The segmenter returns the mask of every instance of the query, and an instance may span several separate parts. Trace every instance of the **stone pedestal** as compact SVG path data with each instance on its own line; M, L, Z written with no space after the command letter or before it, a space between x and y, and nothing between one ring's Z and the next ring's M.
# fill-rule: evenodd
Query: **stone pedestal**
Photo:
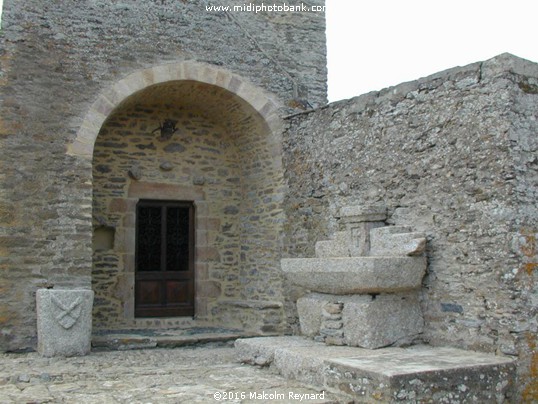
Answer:
M94 291L78 289L72 290L39 289L36 294L37 304L37 317L38 351L41 355L48 357L59 356L77 356L89 354L91 348L92 316L92 310Z
M408 293L406 294L381 294L374 297L361 295L352 296L344 305L342 312L342 321L344 325L344 340L346 345L375 349L390 346L410 345L423 331L424 323L417 293Z
M373 349L389 346L407 345L423 332L423 319L416 293L387 294L371 295L354 295L342 296L316 293L311 293L297 300L297 305L302 334L330 345L345 345Z

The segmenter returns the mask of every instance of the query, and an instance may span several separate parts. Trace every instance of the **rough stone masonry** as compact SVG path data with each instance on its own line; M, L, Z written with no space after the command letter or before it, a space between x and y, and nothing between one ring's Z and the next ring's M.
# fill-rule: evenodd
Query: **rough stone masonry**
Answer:
M212 123L232 110L249 109L248 115L231 114L242 121L229 124L221 138L231 139L228 150L237 150L237 127L242 125L245 138L251 122L262 122L266 131L267 123L262 119L264 100L276 100L276 108L282 115L304 109L304 100L314 107L326 104L325 14L293 12L257 13L206 12L206 0L101 1L49 3L38 0L23 1L4 0L0 37L0 178L0 346L2 350L28 350L36 347L35 293L38 288L97 288L95 307L102 321L94 321L94 326L106 326L109 318L115 318L117 327L127 323L132 327L134 319L119 319L117 313L129 316L123 296L134 287L123 282L131 275L122 271L127 267L100 253L92 264L92 235L115 224L123 201L116 201L103 226L99 223L101 200L93 201L105 192L95 189L108 166L117 167L123 161L100 162L103 152L81 156L69 152L79 133L87 129L85 117L102 116L103 109L91 110L96 100L106 98L105 106L112 110L124 100L118 94L127 95L134 82L121 81L135 74L150 91L155 91L154 66L179 66L170 82L172 89L186 83L178 77L198 77L199 72L182 70L185 63L195 64L212 78L212 84L204 87L208 96L185 108L193 110L196 129L201 129L199 121L222 127L223 122ZM155 160L142 174L147 179L160 175L157 188L153 182L145 188L147 197L159 198L166 186L178 186L176 178L184 178L185 157L199 161L188 180L190 188L215 188L211 181L226 181L254 201L276 211L276 217L270 217L275 226L281 226L281 196L275 202L267 189L260 189L255 170L268 170L255 160L251 142L243 143L244 151L238 161L228 161L222 166L200 161L208 156L220 153L211 134L198 134L197 143L181 154L182 144L153 142L163 156L135 146L136 140L129 141L135 152L146 153ZM205 233L199 233L200 270L207 274L200 286L200 311L219 310L236 323L251 323L257 309L241 300L263 288L264 281L258 274L255 286L241 280L237 269L231 275L228 252L233 251L232 261L240 257L237 245L239 221L227 221L236 209L211 205L197 210L205 222ZM270 241L244 236L245 240L256 244L245 254L243 274L270 273L276 283L281 241L277 231ZM269 328L282 323L282 304L257 302L268 311ZM111 186L137 181L131 170L143 156L132 154L130 162ZM118 225L114 245L126 259L121 246L134 235L122 231L133 227L123 222ZM250 172L254 184L248 189L234 184L247 182L228 168L244 161L242 173ZM237 94L246 87L246 82L258 92L251 97L256 108L240 103ZM116 151L102 133L100 147L115 156L122 155L122 142L116 142ZM281 152L265 147L263 152L271 155L281 172L274 175L282 179ZM234 293L238 304L223 303L218 307L207 306L208 301L230 300L229 293ZM252 218L251 231L256 233L256 218L263 216L254 206L248 214ZM160 116L155 116L143 133L148 135L159 124ZM181 156L183 164L170 167L175 161L156 161L165 157ZM133 117L130 134L135 136L141 121ZM130 105L144 101L144 93L130 97ZM207 148L204 156L197 156L192 150L201 145ZM92 150L95 143L85 139L77 144ZM280 290L266 288L270 295L283 296ZM187 113L178 107L172 112L179 116ZM194 172L208 167L216 173ZM315 0L304 3L322 5L323 1ZM272 138L279 139L282 133L271 133ZM224 161L230 153L222 153L220 161ZM109 272L115 276L100 282ZM165 106L157 113L164 113L171 107ZM215 268L208 268L205 262L210 260ZM229 196L235 203L241 195ZM270 258L267 243L273 244ZM193 200L192 194L179 197ZM161 92L159 102L167 101ZM185 91L178 98L186 101ZM102 260L109 260L102 269Z
M429 268L423 285L422 308L425 318L424 340L433 345L446 345L518 357L519 387L521 396L529 403L538 397L537 308L537 244L538 218L536 205L538 178L538 65L504 54L488 61L450 70L419 80L329 105L313 111L289 117L284 143L284 163L289 191L286 198L285 255L291 257L313 257L315 241L326 239L338 229L335 218L342 206L383 203L390 206L389 224L404 225L411 223L428 237L427 255ZM290 289L288 296L300 296L302 292Z
M205 321L218 325L229 321L261 331L292 330L297 326L295 301L304 293L282 282L277 265L281 257L313 257L313 245L337 231L335 215L342 206L382 203L390 208L388 224L410 224L428 235L428 270L420 302L425 316L424 342L510 355L518 359L519 395L524 402L538 399L537 306L537 163L538 69L535 64L507 55L326 106L326 60L323 13L207 13L205 0L185 0L56 2L4 0L0 44L0 347L1 351L34 350L37 342L35 295L39 288L96 288L94 326L176 326L184 320L141 322L132 317L132 251L98 255L94 267L92 237L116 225L112 247L122 248L134 238L129 206L129 191L157 198L170 190L186 191L176 180L188 182L188 190L176 198L192 200L225 189L222 183L209 183L235 178L230 188L238 192L227 200L241 201L240 211L211 199L202 210L206 234L200 233L198 304ZM167 144L148 141L141 137L154 129L165 115L148 123L148 112L136 111L136 104L162 84L193 102L172 112L196 124L183 126L191 138L196 130L219 128L219 137L201 133L189 146L173 139ZM195 161L194 168L212 168L206 157L221 151L209 176L186 171L184 156ZM120 174L111 176L124 193L117 199L104 179L115 170ZM107 145L105 136L119 137L124 130L127 141ZM204 98L186 91L194 85L204 89ZM161 99L158 114L174 110ZM237 111L232 120L221 120L229 109ZM304 1L308 5L323 5L323 0ZM124 128L111 126L127 117ZM257 128L250 137L247 129L254 122ZM170 73L163 84L163 69Z

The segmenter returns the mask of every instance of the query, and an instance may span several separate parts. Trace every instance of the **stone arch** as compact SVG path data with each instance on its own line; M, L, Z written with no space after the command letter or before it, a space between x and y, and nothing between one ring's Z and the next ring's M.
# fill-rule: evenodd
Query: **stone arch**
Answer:
M192 321L174 320L143 320L135 318L133 290L134 278L134 211L137 201L143 199L190 200L196 205L197 240L197 268L196 324L203 322L241 326L250 331L275 331L283 324L281 293L271 286L279 283L280 229L282 224L283 178L281 152L282 121L278 114L280 104L270 95L230 72L201 63L182 62L150 68L133 73L101 93L87 114L74 142L68 148L68 154L92 162L93 211L93 227L113 229L112 248L98 253L110 261L119 262L117 271L96 271L95 265L109 265L95 256L92 278L97 304L106 304L106 313L97 307L94 325L98 328L138 327L192 325ZM230 178L230 187L241 193L242 198L236 198L238 209L231 204L219 206L211 196L211 182L192 177L188 182L173 182L167 175L128 179L114 197L102 196L103 172L97 172L102 166L103 147L110 148L117 146L103 145L104 140L117 126L117 122L149 100L157 100L161 94L169 94L172 105L192 105L221 123L228 140L236 139L240 178ZM218 232L232 241L234 252L218 250L224 245L213 242ZM163 144L156 141L147 152L167 152ZM237 280L227 271L233 260L237 261ZM146 121L145 136L152 132L155 122L148 125ZM220 218L218 211L228 218L236 216L235 222ZM106 215L97 219L94 213L106 210ZM133 162L141 154L138 149L131 157ZM226 281L220 282L219 276L227 276ZM230 237L230 228L237 233ZM213 276L211 270L222 272ZM111 282L109 273L116 278ZM126 171L120 173L125 180Z
M126 99L137 92L152 85L172 81L190 80L220 87L240 97L262 116L268 127L270 133L280 133L282 129L282 121L278 114L279 102L268 94L240 77L226 70L202 63L189 61L160 65L134 72L103 91L89 109L78 131L75 139L67 148L67 154L92 160L95 141L103 124L109 115Z

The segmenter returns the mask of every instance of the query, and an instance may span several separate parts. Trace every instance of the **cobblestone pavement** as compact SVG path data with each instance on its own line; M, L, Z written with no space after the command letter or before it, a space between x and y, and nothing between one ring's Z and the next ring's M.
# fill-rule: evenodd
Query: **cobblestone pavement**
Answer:
M339 397L283 378L270 370L241 364L235 360L233 346L204 346L169 349L154 349L123 351L106 351L94 352L84 357L62 358L44 358L36 353L14 354L0 354L0 403L194 403L342 403ZM290 393L298 395L290 397Z

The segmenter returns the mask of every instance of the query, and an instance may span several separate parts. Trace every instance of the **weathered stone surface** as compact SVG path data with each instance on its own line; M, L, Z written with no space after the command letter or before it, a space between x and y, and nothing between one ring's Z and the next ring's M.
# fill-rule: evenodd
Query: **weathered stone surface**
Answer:
M381 294L374 297L368 295L364 296L346 296L342 313L342 319L345 344L351 346L357 346L370 349L375 349L393 345L401 345L410 344L423 332L424 322L418 297L414 292L410 294Z
M339 217L340 226L347 230L336 232L330 240L317 241L315 247L315 257L353 257L374 255L381 256L395 256L420 255L424 252L426 241L421 233L412 233L411 227L395 226L387 227L382 220L386 220L386 206L350 206L342 208Z
M406 232L405 229L398 226L389 226L372 229L370 232L371 244L370 255L375 256L393 256L420 255L425 252L426 242L423 233L411 232Z
M92 336L92 348L96 349L121 350L130 350L152 348L169 348L190 347L212 343L217 344L228 344L237 339L249 337L250 333L241 330L216 327L204 327L178 328L186 319L177 317L167 319L171 324L167 327L162 318L156 318L155 321L161 323L161 328L150 329L141 325L140 329L126 330L117 330L95 331Z
M45 357L60 356L77 356L89 354L91 347L92 321L92 308L94 292L90 290L65 290L41 289L36 292L37 306L37 316L38 352Z
M426 259L422 257L348 257L344 258L307 258L283 259L281 263L284 274L288 280L311 291L334 294L371 293L394 292L411 290L420 288L422 279L426 270Z
M327 385L339 391L350 393L362 398L367 402L387 402L391 403L404 402L484 402L513 403L516 388L515 365L512 359L451 348L433 348L426 346L416 346L403 350L379 350L369 356L349 358L336 358L330 361L327 371L332 376L327 379Z
M96 293L95 327L101 329L122 327L128 329L136 327L134 279L121 276L124 272L134 270L136 218L136 205L140 199L154 199L195 201L195 221L196 321L230 325L266 332L276 332L284 327L282 304L279 318L275 318L279 309L264 310L258 307L221 305L224 299L235 301L252 298L258 302L274 300L281 296L280 249L279 235L283 216L279 204L283 198L281 185L283 174L269 149L267 137L260 115L238 97L221 88L190 81L174 82L150 87L138 93L112 112L102 127L95 143L94 158L96 165L106 164L109 170L105 172L93 171L93 215L95 223L100 218L116 228L114 249L95 251L93 258L93 288ZM155 141L151 130L166 119L175 120L177 130L169 140ZM112 182L134 163L144 172L143 181ZM162 170L162 161L168 162L174 170ZM111 289L128 291L119 295L110 293ZM202 113L197 105L205 105L206 111ZM138 146L153 143L153 148ZM112 147L121 142L122 148ZM265 195L261 201L258 194Z
M514 401L516 387L515 362L510 358L452 348L436 348L423 345L406 348L388 348L373 350L349 347L329 346L295 337L275 337L273 338L256 338L236 341L241 347L240 361L249 363L248 351L253 352L265 351L268 358L274 352L272 366L284 376L332 390L340 391L352 400L365 403L430 402L495 402L508 404Z
M331 240L321 240L316 242L315 247L315 256L320 258L337 257L344 257L351 256L350 249L351 239L349 234L346 230L342 232L336 232Z
M131 179L136 180L141 180L143 176L143 172L141 167L137 165L132 167L128 170L128 174Z
M332 318L332 316L340 316L342 311L343 305L343 303L328 303L323 306L322 312L323 316L331 316L328 318Z
M0 232L12 245L1 245L2 271L17 281L1 282L0 302L1 314L0 350L34 349L36 345L35 311L27 309L35 305L34 290L48 286L89 288L93 282L99 285L95 303L103 308L96 317L96 324L110 322L134 322L127 303L115 300L106 290L113 290L106 277L116 277L132 258L127 253L96 256L96 268L92 277L92 161L94 156L98 181L112 179L106 185L109 195L123 198L130 168L136 160L144 167L144 180L154 181L156 171L170 183L187 183L185 177L199 175L212 181L227 181L210 173L190 173L159 170L159 159L190 158L186 154L197 146L205 147L198 161L218 155L218 150L234 148L227 140L189 146L181 136L197 136L201 143L212 140L211 129L178 121L179 128L192 127L186 132L178 130L169 142L158 140L159 133L151 134L168 116L160 116L149 97L144 100L130 121L112 122L115 133L103 137L99 150L94 149L95 134L134 90L151 88L161 94L160 104L175 103L156 83L167 81L211 82L210 90L229 88L242 99L248 99L254 110L275 128L283 114L298 112L288 101L300 97L315 107L326 103L326 78L325 47L324 12L263 13L208 11L202 1L112 2L100 1L79 3L59 2L52 5L36 0L24 2L4 0L2 13L0 79L2 106L0 113L0 162L3 179L0 191ZM279 227L284 222L280 204L283 199L281 181L276 183L259 178L282 176L259 161L281 156L276 146L280 133L272 133L261 140L270 146L263 152L237 135L241 130L232 124L229 129L244 148L240 173L236 178L249 177L262 185L249 196L251 207L260 207L259 194L275 205L254 221L245 222L244 232L251 251L244 260L245 268L237 270L248 280L248 286L241 291L238 281L224 280L234 276L229 270L211 269L212 280L227 283L223 288L236 297L241 293L249 298L270 298L263 293L280 285L278 235L263 234L267 226L254 226L267 220ZM223 114L234 115L238 103L207 99L189 103L190 111L211 117L214 110L220 108ZM200 60L201 68L172 71L169 66ZM127 219L111 212L107 225L120 227ZM170 143L181 144L186 150L167 153L163 149ZM270 288L267 279L248 272L270 273ZM143 136L133 142L133 129L140 130ZM206 160L216 174L222 166ZM172 109L178 114L184 105L176 104ZM238 4L227 0L218 4L233 6ZM126 79L139 72L137 82ZM266 96L250 92L253 86ZM323 0L315 0L310 4L323 5ZM200 94L199 88L193 88L191 94ZM193 101L188 93L181 99ZM240 252L236 251L233 260L238 261ZM219 77L211 67L220 69ZM232 233L239 227L233 222ZM120 136L123 129L128 140Z
M186 149L182 144L176 143L170 143L163 148L163 151L167 153L181 153L185 151Z
M235 353L236 357L240 362L262 366L270 365L274 361L275 351L279 348L295 346L313 346L313 341L302 338L283 339L280 337L267 337L262 344L253 344L251 340L252 339L237 339L234 344L236 352ZM258 338L253 338L252 340L258 340ZM284 341L287 345L282 345Z
M312 293L298 299L297 306L302 335L330 344L333 343L327 337L336 338L338 344L342 344L370 349L374 349L394 345L408 345L416 340L423 332L424 322L417 293L400 294L358 295L350 295L342 296L316 293ZM338 314L327 314L326 307L340 307Z
M538 97L526 83L537 85L538 69L536 64L505 54L484 62L450 70L413 82L403 84L330 105L322 109L288 118L289 126L284 139L284 164L290 192L286 199L287 226L286 257L313 257L315 241L326 238L339 228L335 217L343 206L383 203L388 207L387 223L398 226L410 224L428 237L427 255L430 274L424 279L423 307L425 320L425 338L436 345L451 344L475 350L504 352L518 357L519 400L537 401L537 358L533 354L537 345L536 297L538 250L538 218L536 212L538 180L536 165L538 122ZM442 311L441 303L457 304L462 311Z
M171 171L174 167L174 166L171 162L167 161L163 161L160 165L159 168L164 171Z
M323 295L317 294L309 294L302 297L297 300L297 308L300 324L301 334L310 337L314 337L319 334L322 321L322 308L331 301Z
M537 214L536 142L538 106L536 90L538 75L536 65L509 55L502 55L492 60L459 68L312 111L288 116L284 141L273 133L258 142L275 140L262 154L275 156L278 167L286 171L286 182L263 183L274 171L251 157L262 155L239 137L241 174L222 179L207 173L183 173L192 183L197 174L208 180L200 188L223 180L237 185L246 177L261 188L240 190L250 198L242 226L244 249L225 259L245 263L238 273L200 263L213 280L223 282L223 293L235 297L269 300L286 295L287 320L295 326L294 286L282 285L278 264L280 258L313 256L314 242L338 230L334 217L342 207L352 204L387 204L389 224L417 223L432 242L427 252L431 271L425 281L426 338L436 344L461 344L472 349L506 352L519 357L520 396L536 400L536 323ZM1 77L0 144L3 181L0 196L0 218L2 270L6 275L0 285L1 350L35 348L36 338L33 291L44 286L89 287L93 281L100 282L104 320L123 317L128 304L115 302L107 294L106 276L133 266L131 254L102 256L92 280L91 221L93 184L94 134L131 90L124 78L142 70L135 87L153 87L173 62L202 60L206 67L183 71L193 83L217 74L209 67L222 66L211 90L223 86L240 94L249 81L275 95L284 105L277 115L266 98L249 98L269 124L278 120L280 115L299 111L296 100L306 100L315 107L325 103L326 74L323 13L250 13L204 12L199 1L173 2L54 2L5 0L1 34ZM106 184L112 196L123 196L128 164ZM262 200L271 207L262 220L283 228L269 235L260 230L257 208ZM148 138L132 146L140 159L166 145ZM128 141L104 138L101 151L121 156ZM203 312L225 319L217 302L205 300ZM203 156L222 156L216 144L204 144ZM134 222L131 212L120 218L111 213L112 225ZM95 170L102 175L114 167L101 160ZM229 235L238 223L223 222L220 231ZM196 136L208 137L207 128L196 126ZM173 184L175 171L160 173ZM146 134L155 128L160 116L143 130ZM204 111L208 104L199 99L194 107ZM463 309L443 310L442 302ZM206 235L210 243L217 239L214 233ZM148 116L153 113L147 109L135 112ZM237 277L249 278L245 283L237 282Z
M387 217L387 207L383 205L367 205L363 206L355 205L350 206L345 206L340 209L340 213L339 215L341 222L346 223L371 222L383 222Z
M297 348L292 350L286 349L289 347L285 345L280 349L275 349L273 364L282 376L294 380L299 380L304 383L314 386L324 386L324 372L320 371L327 367L322 356L304 354L311 351L312 346L304 347L299 345Z
M280 402L301 402L297 400L289 400L289 392L310 396L316 394L320 397L321 391L318 387L310 386L295 380L289 380L267 369L240 364L234 357L235 349L230 346L206 346L178 349L141 349L129 351L99 351L87 356L74 358L42 358L37 353L11 354L0 354L0 395L2 403L178 403L203 404L221 402L236 403L241 401L255 403ZM325 391L322 398L301 401L314 404L343 403L347 396ZM282 395L283 400L257 398L265 393Z

